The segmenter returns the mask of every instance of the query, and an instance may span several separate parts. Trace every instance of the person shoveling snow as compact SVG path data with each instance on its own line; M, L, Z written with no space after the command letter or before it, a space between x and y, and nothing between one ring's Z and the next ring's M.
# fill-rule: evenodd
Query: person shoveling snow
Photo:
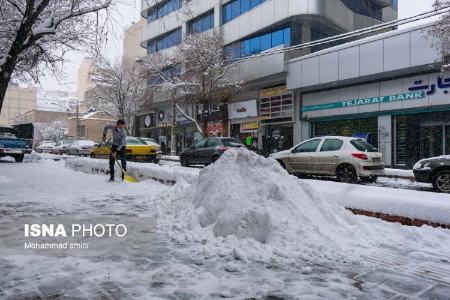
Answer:
M127 174L126 169L126 132L124 128L125 126L125 121L121 119L117 121L116 125L109 125L105 126L103 132L102 141L105 142L106 140L106 135L108 130L112 130L112 144L111 151L109 157L110 177L110 181L114 181L115 168L114 168L116 160L122 172L122 180L126 179L127 181L132 182L136 182L136 180ZM121 165L118 161L118 157L121 161Z

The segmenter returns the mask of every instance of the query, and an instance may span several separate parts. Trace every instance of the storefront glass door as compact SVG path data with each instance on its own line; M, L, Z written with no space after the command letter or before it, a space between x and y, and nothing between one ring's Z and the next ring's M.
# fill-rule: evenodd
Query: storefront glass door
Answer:
M434 126L421 126L420 143L420 158L426 158L438 156L442 155L444 152L443 136L444 132L444 125L436 125Z
M448 126L445 126L445 153L446 155L450 155L450 125L446 125Z

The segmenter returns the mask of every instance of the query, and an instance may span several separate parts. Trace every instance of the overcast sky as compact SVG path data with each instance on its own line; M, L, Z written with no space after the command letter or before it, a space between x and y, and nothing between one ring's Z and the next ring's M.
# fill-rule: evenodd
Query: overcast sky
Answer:
M122 53L122 48L123 30L139 19L140 0L119 0L118 9L113 14L115 31L111 36L105 51L107 56L112 58L119 57ZM85 55L82 53L72 53L66 56L67 61L64 65L64 76L59 82L55 77L50 75L43 79L42 79L41 87L47 90L61 90L70 92L76 90L76 83L79 64ZM399 18L409 17L431 9L434 0L399 0Z

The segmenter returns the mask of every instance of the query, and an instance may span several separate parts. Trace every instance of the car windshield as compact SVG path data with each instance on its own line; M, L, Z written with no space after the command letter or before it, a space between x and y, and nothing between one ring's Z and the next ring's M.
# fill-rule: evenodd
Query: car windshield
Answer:
M233 139L222 139L222 142L224 146L229 147L243 147L244 145L243 143L237 140Z
M135 137L127 137L126 142L127 145L147 145L144 141L139 138Z
M355 139L357 140L352 140L350 143L358 150L364 152L377 152L377 149L371 145L371 144L366 141L362 139Z

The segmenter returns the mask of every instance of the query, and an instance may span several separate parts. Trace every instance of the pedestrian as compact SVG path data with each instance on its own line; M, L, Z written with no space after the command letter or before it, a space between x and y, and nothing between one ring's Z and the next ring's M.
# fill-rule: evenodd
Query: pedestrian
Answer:
M249 136L248 134L245 140L245 143L248 150L252 150L253 142L253 137L250 133Z
M116 159L120 159L123 170L126 171L126 132L124 128L125 126L125 121L121 119L117 121L116 125L108 125L104 127L102 140L105 141L106 139L106 135L108 130L112 130L112 137L113 141L109 157L110 177L110 181L114 181L114 177L115 173L114 168ZM122 173L122 180L124 180L124 173Z
M163 155L166 155L167 148L166 147L166 142L165 144L164 140L162 140L160 146L161 144L161 150Z

